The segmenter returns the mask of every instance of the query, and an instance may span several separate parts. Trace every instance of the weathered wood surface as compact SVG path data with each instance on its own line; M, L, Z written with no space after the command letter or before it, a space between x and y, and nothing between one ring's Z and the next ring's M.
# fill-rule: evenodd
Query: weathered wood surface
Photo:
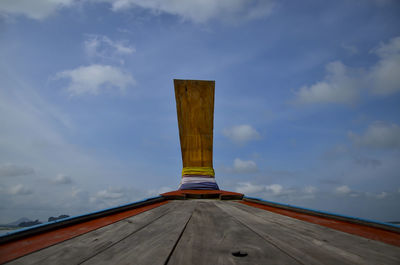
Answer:
M142 229L118 242L97 255L89 259L81 264L147 264L152 265L163 264L173 250L174 246L185 227L185 226L193 212L194 204L180 202L178 207L164 215Z
M241 224L229 215L216 206L213 201L204 202L199 201L195 210L191 218L168 263L169 264L204 264L202 265L234 264L301 264L291 257L262 238L246 227ZM248 253L246 257L236 257L231 254L237 251Z
M120 221L85 234L33 253L22 257L9 263L11 264L79 264L98 254L127 237L144 228L153 222L181 205L181 201L173 201L167 204Z
M350 253L361 257L366 260L363 264L386 264L391 259L393 264L400 263L400 250L398 247L386 244L379 241L372 240L359 236L354 235L309 222L303 221L297 219L249 206L238 203L233 203L234 206L244 211L249 215L254 215L270 221L295 233L301 234L308 238L309 241L314 241L316 244L329 249L335 248L345 250Z
M154 198L150 198L143 201L128 204L99 211L96 212L55 221L33 228L17 230L10 235L6 236L0 238L0 244L3 244L25 238L31 237L38 234L42 234L46 232L49 232L69 226L77 225L95 220L97 220L101 218L113 216L117 218L116 216L121 216L129 212L129 211L134 212L139 211L149 206L154 206L155 203L165 201L165 199L161 197L156 197Z
M172 202L143 213L36 252L11 262L10 264L193 264L327 264L400 264L400 248L338 231L332 229L234 202L214 200L186 200ZM244 257L236 257L231 254L236 251L246 252L248 255Z
M362 225L359 227L365 227L376 228L382 231L387 231L391 232L400 233L400 227L367 220L348 216L344 216L332 213L325 212L288 205L277 203L275 202L265 201L253 198L243 198L243 202L249 203L250 207L252 202L263 208L262 206L271 207L275 210L273 211L280 214L286 210L291 213L295 215L298 213L305 214L312 217L313 216L321 217L327 219L342 221L358 225Z
M213 152L213 130L214 108L214 101L215 81L183 80L174 80L175 93L179 131L182 155L183 167L213 167L213 162L212 158Z
M86 265L93 264L93 265L104 264L147 264L151 265L164 264L174 247L185 227L193 212L195 205L191 203L180 203L179 207L175 208L175 210L161 217L137 232L127 237L95 256L82 263Z
M358 264L362 265L367 264L400 264L400 248L379 242L348 234L335 230L274 213L237 203L233 202L218 202L217 206L234 217L244 225L293 257L305 264Z

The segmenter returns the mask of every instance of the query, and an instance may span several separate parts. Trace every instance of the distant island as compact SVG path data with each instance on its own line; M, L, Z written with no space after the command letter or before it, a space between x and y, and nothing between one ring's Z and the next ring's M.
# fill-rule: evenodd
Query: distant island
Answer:
M0 230L14 230L16 229L28 227L40 224L43 224L38 219L34 220L30 220L29 218L23 217L13 222L6 224L0 224ZM48 218L48 222L57 221L55 220L63 219L69 217L69 215L63 214L61 216L55 217L52 216Z
M18 224L18 227L29 227L35 225L42 224L42 222L41 222L37 219L34 221L25 221Z
M57 217L50 217L48 218L48 222L55 221L61 219L67 218L70 216L68 215L64 215L64 214Z

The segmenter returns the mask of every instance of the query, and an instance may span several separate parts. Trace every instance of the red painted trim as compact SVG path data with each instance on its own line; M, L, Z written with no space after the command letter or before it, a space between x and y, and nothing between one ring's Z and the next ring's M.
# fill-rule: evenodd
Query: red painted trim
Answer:
M180 196L184 197L185 194L192 195L216 195L231 196L229 195L242 196L243 198L243 194L239 193L226 191L222 190L174 190L176 191L167 192L160 195L164 197L175 196Z
M0 246L0 264L4 263L25 255L72 238L97 229L130 217L165 204L169 201L162 201L149 205L99 218L81 223L65 227L50 231L24 238L4 244Z
M364 237L370 239L379 241L396 246L400 247L400 234L393 232L373 227L370 227L365 225L352 223L340 220L336 220L331 218L326 218L292 211L284 209L276 208L271 206L254 203L252 202L240 201L239 203L273 212L301 220L331 228L344 232Z

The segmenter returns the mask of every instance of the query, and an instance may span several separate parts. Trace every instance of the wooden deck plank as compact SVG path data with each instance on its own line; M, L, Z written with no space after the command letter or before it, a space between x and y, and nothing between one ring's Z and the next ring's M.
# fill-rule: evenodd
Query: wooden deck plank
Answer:
M227 264L364 264L400 264L400 248L380 242L349 234L329 228L235 202L212 200L178 200L164 205L71 239L30 254L13 261L8 264L167 264ZM231 253L238 250L248 252L247 257L234 257Z
M169 203L160 197L144 201L133 203L122 206L104 210L77 217L69 218L52 223L40 225L38 227L26 228L1 238L0 249L0 264L4 263L45 248L95 230L119 221L133 216L160 206L167 203Z
M280 226L284 226L294 232L309 237L309 239L324 245L328 244L332 247L346 251L359 256L366 260L367 265L369 261L372 264L386 264L389 262L396 264L400 264L400 248L392 245L369 239L340 231L327 227L283 215L238 203L234 203L235 206L247 212L248 214L252 214L268 220Z
M371 260L365 258L361 253L355 254L345 249L324 240L320 237L324 234L337 233L335 240L339 245L345 242L349 237L342 237L346 234L334 230L330 230L314 232L315 227L311 227L299 220L293 219L293 223L284 225L288 217L284 216L274 215L272 219L271 215L263 216L255 214L258 210L252 212L243 210L243 207L251 207L231 202L233 203L226 202L217 204L220 208L235 217L239 221L263 237L270 242L286 252L300 260L306 264L393 264L399 264L396 257L389 257L382 263L377 262L375 258ZM303 226L304 231L298 231L300 226ZM366 240L358 237L354 236L356 238ZM393 247L388 244L387 247ZM369 251L366 247L365 251ZM323 233L321 236L319 233Z
M247 205L290 217L328 227L333 229L367 238L400 247L400 227L393 226L366 220L348 217L301 208L288 206L288 205L275 204L267 201L259 201L246 198L239 203Z
M163 215L179 206L180 202L171 202L161 206L115 223L90 232L52 246L22 257L11 262L8 264L78 264L101 252L127 236L139 230Z
M170 254L192 214L195 206L195 202L179 201L180 205L171 212L169 212L145 227L120 241L93 257L80 264L96 264L152 264L150 265L164 264Z
M215 206L215 201L210 200L208 201L199 201L193 215L175 249L172 254L168 264L184 264L205 265L212 264L214 265L223 264L301 264L294 259L266 241L249 229L238 222L232 217L224 212L219 208ZM240 251L245 251L248 255L244 257L234 257L231 252Z

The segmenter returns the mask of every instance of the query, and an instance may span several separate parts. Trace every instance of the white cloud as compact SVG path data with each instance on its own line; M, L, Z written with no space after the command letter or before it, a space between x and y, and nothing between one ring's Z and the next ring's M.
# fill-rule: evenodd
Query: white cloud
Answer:
M249 194L258 194L258 196L265 197L272 197L284 195L288 195L294 192L294 190L284 190L283 186L279 184L263 185L258 184L254 184L250 182L239 182L235 190L246 195Z
M359 53L359 51L356 46L352 45L344 44L344 43L340 46L348 52L353 55Z
M307 186L304 188L304 192L307 194L314 194L317 190L317 188L313 186Z
M325 191L320 193L318 187L311 185L306 186L302 188L298 187L288 188L276 183L267 185L263 184L255 184L250 181L245 182L238 182L235 188L235 191L248 195L252 195L269 200L289 203L300 204L298 203L322 198L326 196L333 196L332 199L337 200L339 195L342 199L346 199L346 197L358 198L362 198L385 199L395 194L395 192L387 192L373 193L354 190L347 185L336 186L331 192Z
M169 186L164 186L157 189L154 189L150 190L147 192L148 196L157 196L163 193L164 193L176 190L176 189L168 187Z
M237 126L232 126L234 127L224 129L223 132L224 136L228 137L229 138L234 142L238 144L244 144L250 141L260 139L260 134L250 125L239 125Z
M100 2L105 2L110 4L113 11L124 11L135 8L143 8L149 10L154 16L163 13L179 16L184 20L189 20L198 23L206 22L210 20L217 19L230 22L236 22L239 20L250 20L268 16L272 11L275 5L275 0L221 0L217 1L209 0L193 0L189 1L181 0L149 0L145 1L139 0L85 0L81 1L71 0L2 0L0 3L0 13L11 15L24 15L33 19L42 19L46 18L61 8L71 6L76 3L89 2L96 5Z
M103 59L117 60L123 63L124 61L118 57L132 54L136 51L133 46L129 45L127 41L112 41L109 37L100 35L88 35L84 43L85 51L89 57L99 57Z
M245 161L238 158L237 157L234 161L233 168L235 172L240 173L249 173L256 172L257 170L257 166L255 162L251 160Z
M331 62L326 65L326 75L324 79L310 86L304 86L295 92L296 97L295 102L303 104L324 103L340 103L349 104L354 102L359 98L361 90L369 91L374 94L389 95L400 91L400 37L395 37L386 44L382 43L373 51L379 58L376 64L366 70L359 68L351 68L346 66L340 61Z
M24 15L32 19L43 19L49 16L56 11L61 8L70 6L76 1L72 0L33 0L35 1L29 0L2 0L0 3L0 14L17 15Z
M255 19L267 16L273 11L275 1L269 0L221 0L217 1L211 0L193 0L189 1L183 0L149 0L145 1L137 0L103 0L101 1L111 3L113 11L123 11L132 8L139 7L150 10L155 14L161 13L165 13L181 17L185 20L190 20L199 23L205 22L214 19L218 19L228 21L236 21L240 19L244 20Z
M118 199L124 196L124 195L123 191L119 190L102 190L98 192L97 193L95 197L98 199L107 199L105 200L112 199Z
M0 177L11 177L27 175L32 174L34 173L34 169L30 167L26 166L17 165L9 163L4 164L0 165Z
M295 92L296 96L296 102L301 104L324 103L342 103L347 104L355 102L359 95L358 89L359 81L349 75L347 67L339 61L328 63L326 67L327 74L324 80L318 82L311 86L304 86Z
M386 192L382 192L378 194L375 196L379 199L383 199L387 197L388 195L388 193Z
M71 196L71 197L76 198L81 197L87 195L87 192L86 192L81 189L77 187L72 187L71 194L70 192Z
M114 206L123 202L128 202L128 197L125 189L119 188L106 188L108 189L101 190L97 192L89 198L89 202L95 205L99 208L109 207Z
M131 75L125 72L119 68L107 65L94 64L89 66L82 66L72 70L68 70L57 73L56 78L57 79L65 78L70 80L69 86L66 88L71 95L92 94L96 95L107 89L116 89L125 90L129 86L135 84L135 81Z
M307 186L297 192L295 190L294 193L295 193L293 197L295 197L301 200L306 200L315 199L316 195L317 190L318 192L318 188L314 187L316 186Z
M283 191L283 187L281 185L277 184L270 184L272 185L267 185L265 188L267 192L272 193L274 195L280 195Z
M242 193L248 195L246 194L251 194L260 192L265 190L265 186L261 185L255 185L249 182L240 182L239 184L238 182L238 187L236 187L236 192Z
M335 188L335 192L339 194L348 194L352 191L351 190L347 185L343 185Z
M62 174L58 174L54 180L53 181L54 183L59 184L71 184L72 182L72 178L68 176Z
M108 207L112 207L123 204L130 203L136 200L144 198L146 194L142 190L137 190L127 187L108 187L107 189L103 189L93 194L89 197L89 201L95 208L100 209Z
M386 44L382 43L379 48L375 49L375 53L380 57L380 61L371 69L370 76L370 81L373 83L372 92L376 94L387 95L395 93L400 91L400 36L392 39Z
M34 192L30 189L26 187L22 184L17 184L9 189L9 194L14 195L28 195L33 193Z
M317 188L313 186L308 186L303 189L285 188L281 185L276 183L268 185L258 184L254 184L251 182L239 182L235 188L236 192L244 193L245 195L250 194L255 194L260 197L268 199L284 198L296 200L300 199L302 200L307 199L311 199L315 198L315 195L317 191Z
M352 132L349 132L349 138L353 141L354 145L362 147L366 147L376 149L400 149L400 127L395 124L389 124L382 122L374 122L366 130L363 135L358 135Z
M113 181L121 185L122 181L119 175L122 170L116 173L114 161L108 157L101 156L76 141L76 137L66 137L72 134L78 137L77 131L71 131L82 127L74 122L71 127L64 119L64 114L58 106L40 96L40 89L31 87L29 83L24 81L24 77L16 74L11 71L0 71L1 86L0 91L0 154L1 160L13 164L4 164L0 161L1 168L0 172L6 175L20 175L31 172L35 177L29 175L21 177L1 177L0 184L0 204L4 206L0 211L0 219L17 218L23 216L41 218L45 221L50 216L62 213L73 215L79 214L123 203L145 198L145 193L139 190L127 190L122 198L114 204L108 200L99 200L94 203L90 203L89 199L91 195L96 196L97 191L106 189L110 182L110 176L114 176ZM75 179L79 179L79 188L73 188L74 185L63 185L55 186L53 182L59 172L66 172ZM29 196L29 200L25 199Z

